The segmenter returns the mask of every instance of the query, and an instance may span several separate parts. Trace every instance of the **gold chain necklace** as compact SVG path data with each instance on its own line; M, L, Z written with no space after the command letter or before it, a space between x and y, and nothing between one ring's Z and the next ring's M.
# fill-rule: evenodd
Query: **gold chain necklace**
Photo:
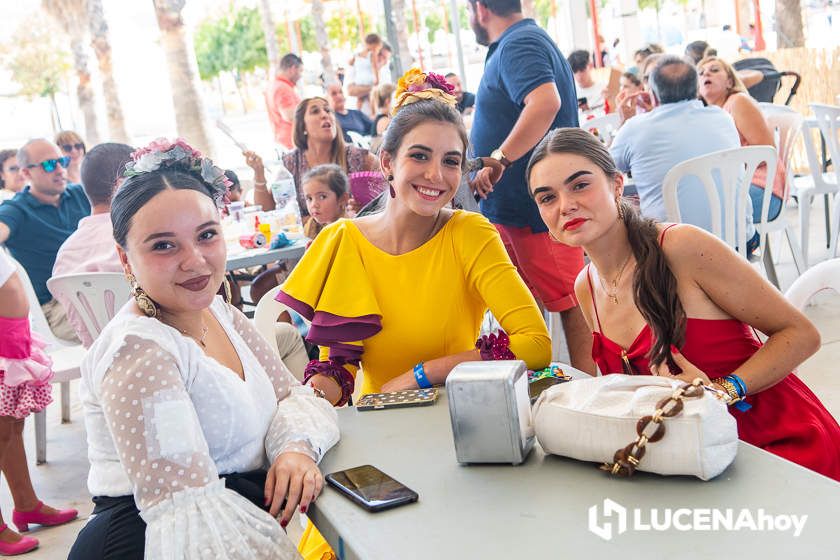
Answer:
M618 304L619 302L617 296L619 283L623 273L632 256L632 251L626 259L620 268L616 278L611 282L613 290L610 291L603 277L600 273L598 274L599 282L613 304Z
M209 330L207 326L202 321L202 334L198 337L179 327L170 323L163 321L165 323L179 331L183 335L187 337L191 338L197 342L202 348L206 348L206 338Z
M209 329L206 325L202 325L202 334L198 338L191 334L186 331L179 328L178 329L182 334L193 339L194 340L199 343L202 348L206 348L206 338Z

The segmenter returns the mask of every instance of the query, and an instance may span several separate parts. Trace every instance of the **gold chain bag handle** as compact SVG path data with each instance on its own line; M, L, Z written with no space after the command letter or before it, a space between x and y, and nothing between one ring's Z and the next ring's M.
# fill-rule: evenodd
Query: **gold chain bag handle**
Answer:
M637 423L636 430L639 438L615 452L612 463L605 463L599 468L613 475L624 477L632 476L645 454L647 444L656 442L662 439L666 433L664 419L676 416L682 412L684 407L683 401L687 398L699 398L703 396L704 392L703 380L696 378L690 385L686 384L676 389L672 395L659 401L656 406L655 414L642 417ZM652 427L653 431L648 430Z

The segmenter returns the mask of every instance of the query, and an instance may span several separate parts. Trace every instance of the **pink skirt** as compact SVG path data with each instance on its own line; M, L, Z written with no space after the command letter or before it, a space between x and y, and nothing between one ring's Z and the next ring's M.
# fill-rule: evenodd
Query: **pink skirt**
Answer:
M3 335L0 339L0 416L9 416L19 419L26 418L30 413L42 411L51 401L52 360L44 351L46 344L36 335L31 334L28 318L10 318L0 317L0 331Z

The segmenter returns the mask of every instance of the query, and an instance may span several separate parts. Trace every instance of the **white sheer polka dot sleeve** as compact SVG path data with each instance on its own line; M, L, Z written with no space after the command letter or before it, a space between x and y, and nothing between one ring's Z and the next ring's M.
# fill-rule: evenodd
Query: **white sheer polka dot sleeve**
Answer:
M100 396L105 420L123 467L131 482L136 503L146 524L146 558L178 559L207 558L300 558L295 549L275 519L232 490L226 489L211 458L193 403L185 388L177 360L153 341L134 335L127 335L122 346L107 369L101 385Z
M289 371L275 352L262 337L250 320L237 309L230 307L235 328L243 338L267 373L274 386L278 403L277 410L265 439L266 453L272 464L282 452L297 452L306 454L318 462L329 449L338 442L340 436L335 408L326 400L316 396L310 387L302 385Z

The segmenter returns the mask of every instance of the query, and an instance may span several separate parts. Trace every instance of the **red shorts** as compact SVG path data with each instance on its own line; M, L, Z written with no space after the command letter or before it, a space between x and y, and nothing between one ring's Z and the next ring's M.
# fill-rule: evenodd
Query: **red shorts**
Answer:
M575 279L584 266L583 249L578 247L573 247L553 241L547 232L533 233L530 227L516 227L494 224L500 234L508 254L533 295L550 311L559 312L570 309L578 305L574 291Z

